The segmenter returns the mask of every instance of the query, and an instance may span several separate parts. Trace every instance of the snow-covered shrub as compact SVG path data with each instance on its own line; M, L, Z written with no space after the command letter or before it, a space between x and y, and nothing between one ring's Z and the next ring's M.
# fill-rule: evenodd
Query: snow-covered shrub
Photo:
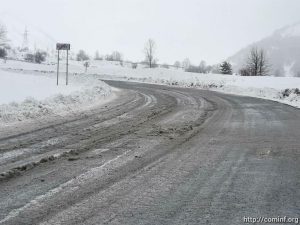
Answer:
M40 63L45 61L46 59L47 54L48 53L44 52L37 51L34 56L34 59L36 63L40 64Z
M132 63L132 69L136 69L138 65L137 63Z

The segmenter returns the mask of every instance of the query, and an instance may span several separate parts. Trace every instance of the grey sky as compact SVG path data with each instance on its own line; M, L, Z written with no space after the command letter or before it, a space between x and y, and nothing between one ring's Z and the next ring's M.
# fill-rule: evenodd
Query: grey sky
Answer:
M38 27L52 36L55 40L70 42L74 50L85 49L92 55L98 49L101 54L109 53L114 50L118 50L123 53L126 59L135 60L141 60L143 56L142 50L146 39L153 38L157 44L157 57L160 63L168 62L169 63L189 57L193 63L197 64L203 59L210 63L216 63L228 57L241 48L270 34L276 29L286 25L300 21L300 0L146 0L25 0L0 0L0 16L6 14L13 15L28 24Z

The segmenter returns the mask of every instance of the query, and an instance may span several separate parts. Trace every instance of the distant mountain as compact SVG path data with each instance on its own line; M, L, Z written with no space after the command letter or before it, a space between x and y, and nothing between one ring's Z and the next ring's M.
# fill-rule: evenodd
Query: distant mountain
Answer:
M271 64L271 70L270 75L279 76L300 76L300 23L295 23L297 24L290 25L275 31L272 35L248 46L244 48L228 59L233 65L233 67L236 72L245 65L248 55L252 47L256 46L265 50L269 59L269 63Z

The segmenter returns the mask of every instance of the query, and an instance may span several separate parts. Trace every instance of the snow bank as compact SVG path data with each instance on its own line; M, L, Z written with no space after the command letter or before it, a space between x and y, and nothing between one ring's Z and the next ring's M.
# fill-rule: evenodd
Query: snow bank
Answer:
M52 114L57 115L62 115L99 103L107 96L111 93L111 88L105 83L94 77L83 75L70 75L69 83L68 87L64 85L65 80L61 73L60 85L56 87L56 74L52 73L43 74L36 71L29 74L27 74L23 71L15 72L0 70L0 123L4 124L31 119L35 119Z
M183 72L174 76L169 76L168 72L157 71L157 72L152 71L151 74L141 76L141 77L133 75L124 78L126 79L141 82L154 83L175 86L199 88L232 94L250 96L276 101L300 108L300 78L294 77L244 77L232 75L202 74L191 74L187 75Z

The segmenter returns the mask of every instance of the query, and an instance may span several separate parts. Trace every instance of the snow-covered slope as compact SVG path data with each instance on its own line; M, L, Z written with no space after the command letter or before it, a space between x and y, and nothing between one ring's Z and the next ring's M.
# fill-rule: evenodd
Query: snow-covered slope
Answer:
M228 59L230 60L234 66L235 71L238 71L245 63L249 53L250 49L254 46L265 49L267 53L271 67L271 75L278 76L296 76L300 77L300 22L292 25L285 27L276 31L270 36L262 40L252 44L241 50L237 53Z
M282 38L295 37L300 37L300 23L296 23L298 24L291 25L283 28L275 32L276 33L282 37Z
M50 52L55 49L56 40L53 36L49 34L41 28L35 26L31 24L28 24L20 18L9 14L2 13L0 17L0 23L4 25L7 31L7 36L9 40L9 44L13 47L27 47L33 50L36 49L40 49ZM23 46L24 42L24 34L26 29L27 31L27 46Z

